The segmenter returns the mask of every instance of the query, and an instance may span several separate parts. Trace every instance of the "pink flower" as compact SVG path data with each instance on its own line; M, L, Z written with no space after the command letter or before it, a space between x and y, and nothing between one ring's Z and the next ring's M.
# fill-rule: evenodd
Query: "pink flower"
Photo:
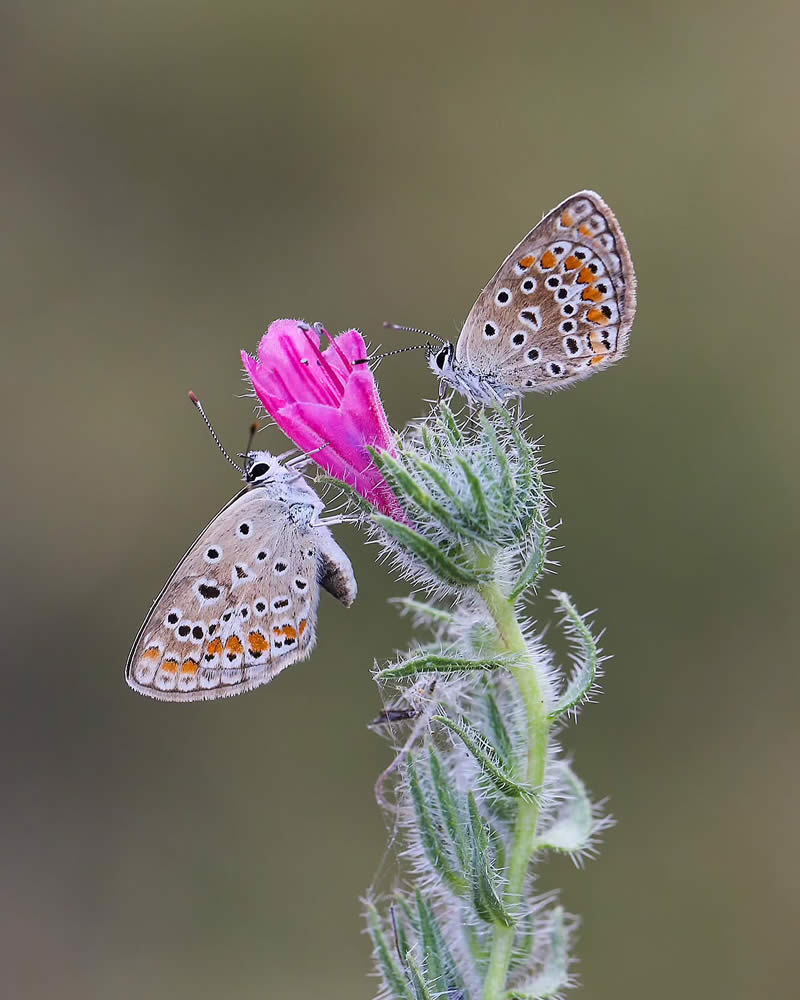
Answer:
M367 450L367 445L393 453L393 435L382 406L372 372L367 364L354 365L353 361L367 357L363 338L355 328L340 334L334 339L318 324L312 327L301 321L284 319L273 322L260 341L256 359L242 351L242 359L260 402L282 430L303 451L310 452L325 444L312 458L326 472L348 484L383 513L400 520L405 520L402 508ZM323 352L320 347L321 332L331 341Z

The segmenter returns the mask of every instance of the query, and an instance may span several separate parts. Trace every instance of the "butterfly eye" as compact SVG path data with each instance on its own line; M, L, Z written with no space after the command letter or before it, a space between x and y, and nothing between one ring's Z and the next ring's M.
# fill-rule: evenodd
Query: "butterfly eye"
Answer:
M437 367L441 370L443 370L448 357L448 353L447 349L443 349L437 354L435 359Z
M252 467L250 471L250 481L261 478L269 472L270 467L267 463L259 462Z

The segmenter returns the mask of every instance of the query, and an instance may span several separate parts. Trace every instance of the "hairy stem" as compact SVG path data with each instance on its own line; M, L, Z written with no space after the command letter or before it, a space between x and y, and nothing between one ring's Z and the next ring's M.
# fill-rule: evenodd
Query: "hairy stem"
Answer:
M506 650L517 658L517 664L511 668L526 708L528 749L526 783L535 790L540 790L544 780L548 744L549 722L535 666L515 613L513 601L505 597L494 583L482 588L481 595L496 624ZM506 906L513 912L521 900L527 872L535 849L535 837L539 811L538 800L520 803L514 830L507 874ZM513 927L495 925L489 962L481 1000L500 1000L504 997L515 932Z

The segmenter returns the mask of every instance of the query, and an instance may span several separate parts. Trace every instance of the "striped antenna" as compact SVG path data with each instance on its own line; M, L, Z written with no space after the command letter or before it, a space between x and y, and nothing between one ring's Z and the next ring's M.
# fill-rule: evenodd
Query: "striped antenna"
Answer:
M438 335L422 329L393 323L384 321L383 326L389 329L414 333L431 338L438 341L443 344L449 343L443 338Z
M222 444L207 416L200 401L193 391L190 390L188 394L190 400L200 413L207 427L219 449L230 464L243 476L245 475L244 470L234 462ZM254 434L257 427L255 424L251 434Z
M426 348L428 344L417 344L395 349L390 351L372 355L366 358L355 359L352 363L355 365L373 362L378 363L385 358L397 354Z

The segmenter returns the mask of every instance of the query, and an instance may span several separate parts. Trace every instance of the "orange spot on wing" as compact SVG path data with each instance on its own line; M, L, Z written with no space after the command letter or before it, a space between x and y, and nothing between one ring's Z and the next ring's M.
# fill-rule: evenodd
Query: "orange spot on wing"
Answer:
M564 261L564 266L566 270L573 270L581 266L581 262L580 259L573 255L569 255Z
M188 674L192 675L196 673L199 667L198 661L192 658L186 658L183 662L181 670L182 674Z
M609 321L608 317L605 316L601 309L595 307L588 310L586 317L590 322L603 325L607 325Z
M591 227L587 223L583 223L578 227L578 231L585 236L591 237L593 234Z
M274 626L272 630L276 636L282 636L285 638L297 639L297 631L292 625L285 625L283 626Z
M223 645L220 638L214 638L208 645L207 649L207 653L213 656L221 654L223 649Z
M301 619L298 625L299 631L299 635L302 637L307 627L308 623L306 619Z
M227 640L224 647L227 653L232 653L239 656L243 651L243 646L239 638L235 635L230 635Z
M587 267L583 267L576 278L576 282L580 284L590 284L595 278L595 274Z
M156 646L152 646L143 651L142 658L145 659L152 660L159 659L161 655L160 649Z
M566 208L561 216L561 222L564 227L570 227L574 225L574 217L570 210Z
M268 641L261 631L251 631L248 636L249 645L252 652L259 653L268 649L269 645Z
M598 355L591 358L590 363L593 367L605 361L605 355Z
M164 672L171 673L176 673L178 668L178 661L174 659L170 658L163 661L161 668Z
M595 286L585 288L582 294L582 299L597 302L602 301L604 296Z
M555 254L548 250L541 258L541 268L548 269L554 267L557 262Z
M521 258L518 262L519 266L526 269L530 267L535 261L535 257L531 255L526 255Z

